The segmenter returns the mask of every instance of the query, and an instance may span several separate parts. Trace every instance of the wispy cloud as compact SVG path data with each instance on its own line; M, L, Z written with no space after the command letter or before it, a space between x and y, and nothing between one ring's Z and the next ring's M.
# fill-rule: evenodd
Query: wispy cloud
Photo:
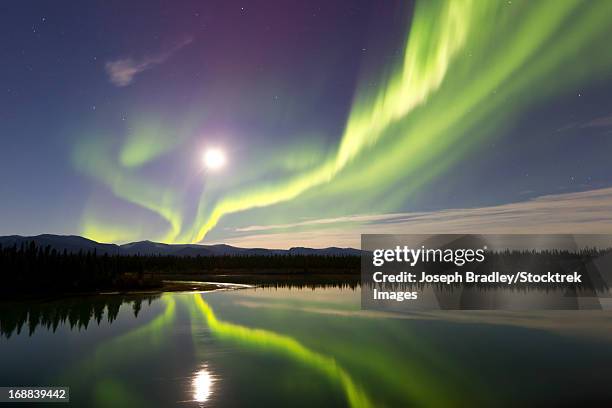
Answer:
M605 116L597 118L596 118L584 124L583 127L612 127L612 114L607 115L609 116Z
M331 218L308 220L298 222L282 224L264 225L256 225L237 228L234 230L237 232L245 232L274 230L285 229L290 229L299 227L332 224L356 222L358 223L369 222L378 220L382 221L391 219L389 217L400 216L403 214L384 214L380 215L357 215Z
M563 132L577 129L596 128L612 128L612 112L610 114L591 119L591 120L581 122L577 121L573 121L555 130L555 132Z
M134 77L140 73L164 62L176 52L193 41L193 37L187 37L169 49L153 55L146 56L140 59L134 59L130 57L115 60L107 62L105 66L110 82L119 87L123 87L128 85L133 81Z
M360 247L360 234L450 233L499 234L527 233L554 234L558 233L585 234L612 234L612 187L581 192L542 196L531 200L495 206L465 209L451 209L442 211L387 214L379 215L360 215L304 221L298 223L261 226L252 226L241 228L235 232L246 235L223 240L227 243L247 247L268 247L285 248L293 246L305 246L318 247L337 246ZM306 230L302 227L313 227Z

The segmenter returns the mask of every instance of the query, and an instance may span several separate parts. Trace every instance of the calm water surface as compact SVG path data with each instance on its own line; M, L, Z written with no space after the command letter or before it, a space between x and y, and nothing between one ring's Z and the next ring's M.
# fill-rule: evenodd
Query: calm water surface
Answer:
M454 406L578 405L582 402L611 406L610 373L612 369L612 311L536 312L435 312L398 315L360 310L359 290L334 288L261 288L209 293L179 293L150 296L102 295L44 302L1 305L0 386L69 385L72 402L85 406L205 406L225 407L248 406L351 406L355 407Z

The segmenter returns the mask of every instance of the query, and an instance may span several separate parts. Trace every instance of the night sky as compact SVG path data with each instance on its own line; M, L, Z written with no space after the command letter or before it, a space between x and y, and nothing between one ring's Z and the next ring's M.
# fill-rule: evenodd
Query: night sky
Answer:
M238 245L272 247L358 245L360 232L531 232L612 232L612 47L612 1L454 1L450 2L352 1L263 1L3 2L0 6L0 171L0 235L77 234L99 241L120 243L146 239L167 242L226 242ZM203 157L212 151L225 158L224 166L205 165Z

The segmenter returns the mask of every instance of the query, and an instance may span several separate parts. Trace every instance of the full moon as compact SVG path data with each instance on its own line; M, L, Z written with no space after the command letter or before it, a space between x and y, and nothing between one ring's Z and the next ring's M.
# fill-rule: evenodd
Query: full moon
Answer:
M224 153L221 149L215 148L210 148L204 152L203 159L203 163L205 167L210 170L216 170L222 168L226 162L226 158Z

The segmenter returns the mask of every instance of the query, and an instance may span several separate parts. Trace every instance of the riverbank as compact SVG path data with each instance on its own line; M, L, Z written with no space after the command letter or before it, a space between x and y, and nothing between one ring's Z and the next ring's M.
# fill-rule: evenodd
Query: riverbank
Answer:
M155 295L172 292L209 292L223 290L232 290L252 287L252 285L228 283L226 282L206 282L190 280L160 280L155 286L124 288L116 290L111 289L94 291L68 292L21 292L8 295L4 294L2 301L14 302L17 301L37 301L64 298L73 297L103 295Z

